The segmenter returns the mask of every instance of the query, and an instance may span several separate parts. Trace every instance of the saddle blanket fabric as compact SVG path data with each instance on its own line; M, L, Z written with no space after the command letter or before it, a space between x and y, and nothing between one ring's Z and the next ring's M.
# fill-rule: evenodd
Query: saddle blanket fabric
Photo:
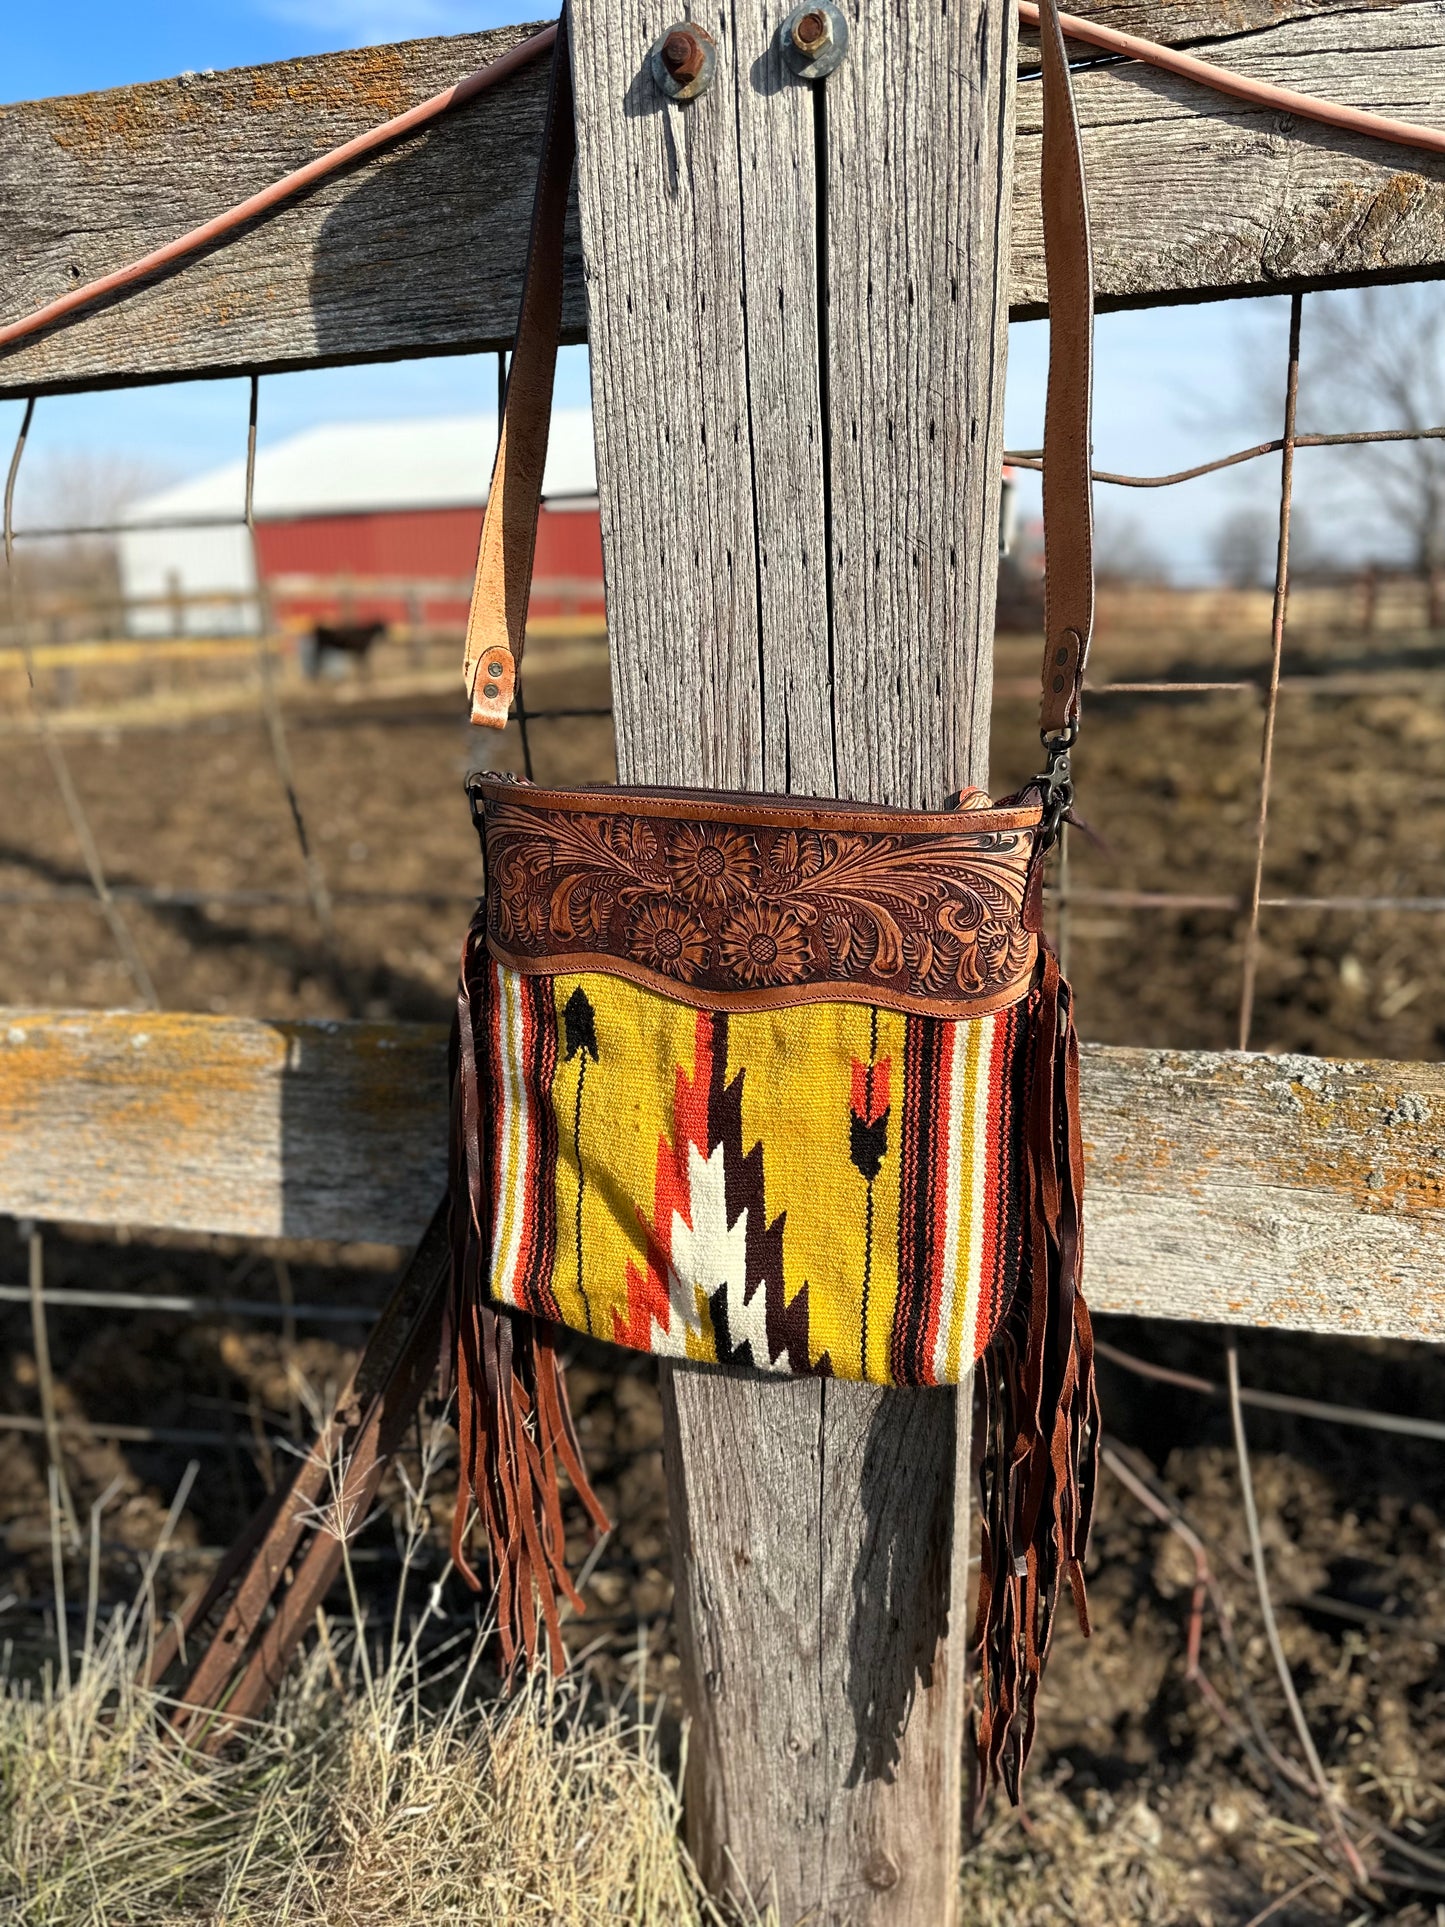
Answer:
M617 1343L671 1357L910 1386L955 1383L980 1356L1007 1309L1028 1256L1022 1119L1030 1069L1027 999L980 1019L945 1019L839 1001L726 1013L696 1009L611 974L529 975L497 962L479 944L471 1012L481 1090L483 1181L494 1301Z

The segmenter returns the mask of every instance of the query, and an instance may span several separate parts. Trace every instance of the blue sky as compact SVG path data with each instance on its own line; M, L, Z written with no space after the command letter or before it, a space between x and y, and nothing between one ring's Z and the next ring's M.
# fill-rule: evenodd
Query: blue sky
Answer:
M8 99L32 98L418 35L472 30L540 14L521 0L273 0L150 0L138 7L116 6L113 0L55 0L48 7L11 9L0 88ZM1270 431L1255 418L1257 369L1277 363L1282 387L1287 303L1278 300L1111 315L1099 321L1095 457L1101 467L1151 472L1183 466ZM242 382L212 382L44 400L37 411L31 458L40 476L49 458L80 450L170 481L235 458L243 446L246 398ZM269 377L262 383L262 436L271 441L322 421L436 414L489 407L495 391L494 364L487 358L450 359ZM1278 465L1264 461L1226 476L1159 492L1100 491L1105 538L1126 523L1188 578L1207 570L1209 529L1222 513L1246 500L1268 504ZM1011 447L1038 445L1047 332L1039 323L1012 329L1007 437ZM568 406L586 402L589 388L584 350L564 351L557 399ZM0 439L13 435L18 405L0 404ZM1023 483L1026 513L1035 484Z
M143 0L137 5L107 4L105 0L56 0L48 6L8 8L0 89L9 101L116 86L191 71L240 65L416 36L473 31L556 12L544 2L533 9L495 0L303 0Z

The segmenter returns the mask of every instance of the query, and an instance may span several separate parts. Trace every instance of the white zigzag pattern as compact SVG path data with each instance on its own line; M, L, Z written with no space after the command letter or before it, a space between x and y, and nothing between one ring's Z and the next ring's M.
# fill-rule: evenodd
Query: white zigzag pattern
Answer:
M732 1226L727 1221L724 1151L721 1145L706 1160L696 1144L689 1144L689 1199L692 1221L691 1226L674 1210L670 1236L669 1290L674 1316L696 1330L698 1293L705 1299L723 1288L729 1338L734 1348L748 1342L755 1365L765 1369L770 1361L766 1327L766 1288L760 1278L749 1296L746 1275L746 1207Z

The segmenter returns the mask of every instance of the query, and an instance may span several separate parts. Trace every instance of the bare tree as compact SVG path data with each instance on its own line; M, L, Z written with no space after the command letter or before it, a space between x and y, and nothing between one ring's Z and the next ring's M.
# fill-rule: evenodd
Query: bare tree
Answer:
M1433 283L1350 290L1313 297L1306 308L1300 408L1302 426L1322 432L1380 428L1417 431L1445 426L1445 298ZM1348 473L1355 485L1350 491L1362 524L1371 525L1424 578L1434 583L1445 562L1445 439L1362 445L1339 452L1336 474Z
M111 451L59 449L37 451L21 470L15 516L18 530L101 527L113 524L124 508L162 483L166 474L154 464ZM16 579L31 623L40 622L42 634L66 635L76 626L89 632L115 619L120 592L115 543L110 536L58 536L52 539L21 541L16 549ZM62 605L73 613L63 620L52 612Z
M1212 529L1209 540L1210 559L1220 579L1229 587L1242 590L1256 588L1268 581L1273 567L1276 538L1276 526L1270 514L1262 509L1241 505L1224 513Z
M1218 579L1232 588L1245 589L1271 586L1276 575L1279 530L1277 503L1242 503L1220 515L1210 531L1207 550ZM1289 562L1291 580L1333 580L1355 572L1353 560L1344 560L1327 538L1321 537L1315 510L1301 508L1297 499L1292 511Z
M1137 517L1105 507L1096 514L1094 541L1094 557L1097 576L1103 582L1159 584L1169 579L1170 571L1167 559Z

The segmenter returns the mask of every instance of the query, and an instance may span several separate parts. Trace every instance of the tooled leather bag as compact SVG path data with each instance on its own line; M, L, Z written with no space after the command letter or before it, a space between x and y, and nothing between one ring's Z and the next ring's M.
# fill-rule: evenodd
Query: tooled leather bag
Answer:
M1082 1174L1072 996L1041 928L1042 864L1070 802L1069 761L1093 610L1090 497L1091 266L1077 123L1055 4L1043 5L1043 202L1051 334L1044 470L1046 621L1042 725L1047 771L1001 804L969 789L933 813L809 798L639 787L543 788L491 773L467 780L485 862L485 893L464 945L452 1058L451 1330L463 1466L452 1549L475 1585L465 1545L473 1500L489 1541L505 1660L536 1658L538 1607L560 1667L559 1593L580 1606L565 1567L558 1461L599 1527L607 1525L581 1464L556 1349L559 1326L670 1358L915 1388L957 1383L978 1365L983 1558L977 1624L977 1741L983 1767L1015 1793L1033 1735L1037 1684L1064 1585L1087 1633L1084 1575L1099 1434L1089 1318L1080 1290ZM563 221L575 147L566 29L558 35L526 278L472 600L464 673L475 724L505 724L522 653L561 307Z

